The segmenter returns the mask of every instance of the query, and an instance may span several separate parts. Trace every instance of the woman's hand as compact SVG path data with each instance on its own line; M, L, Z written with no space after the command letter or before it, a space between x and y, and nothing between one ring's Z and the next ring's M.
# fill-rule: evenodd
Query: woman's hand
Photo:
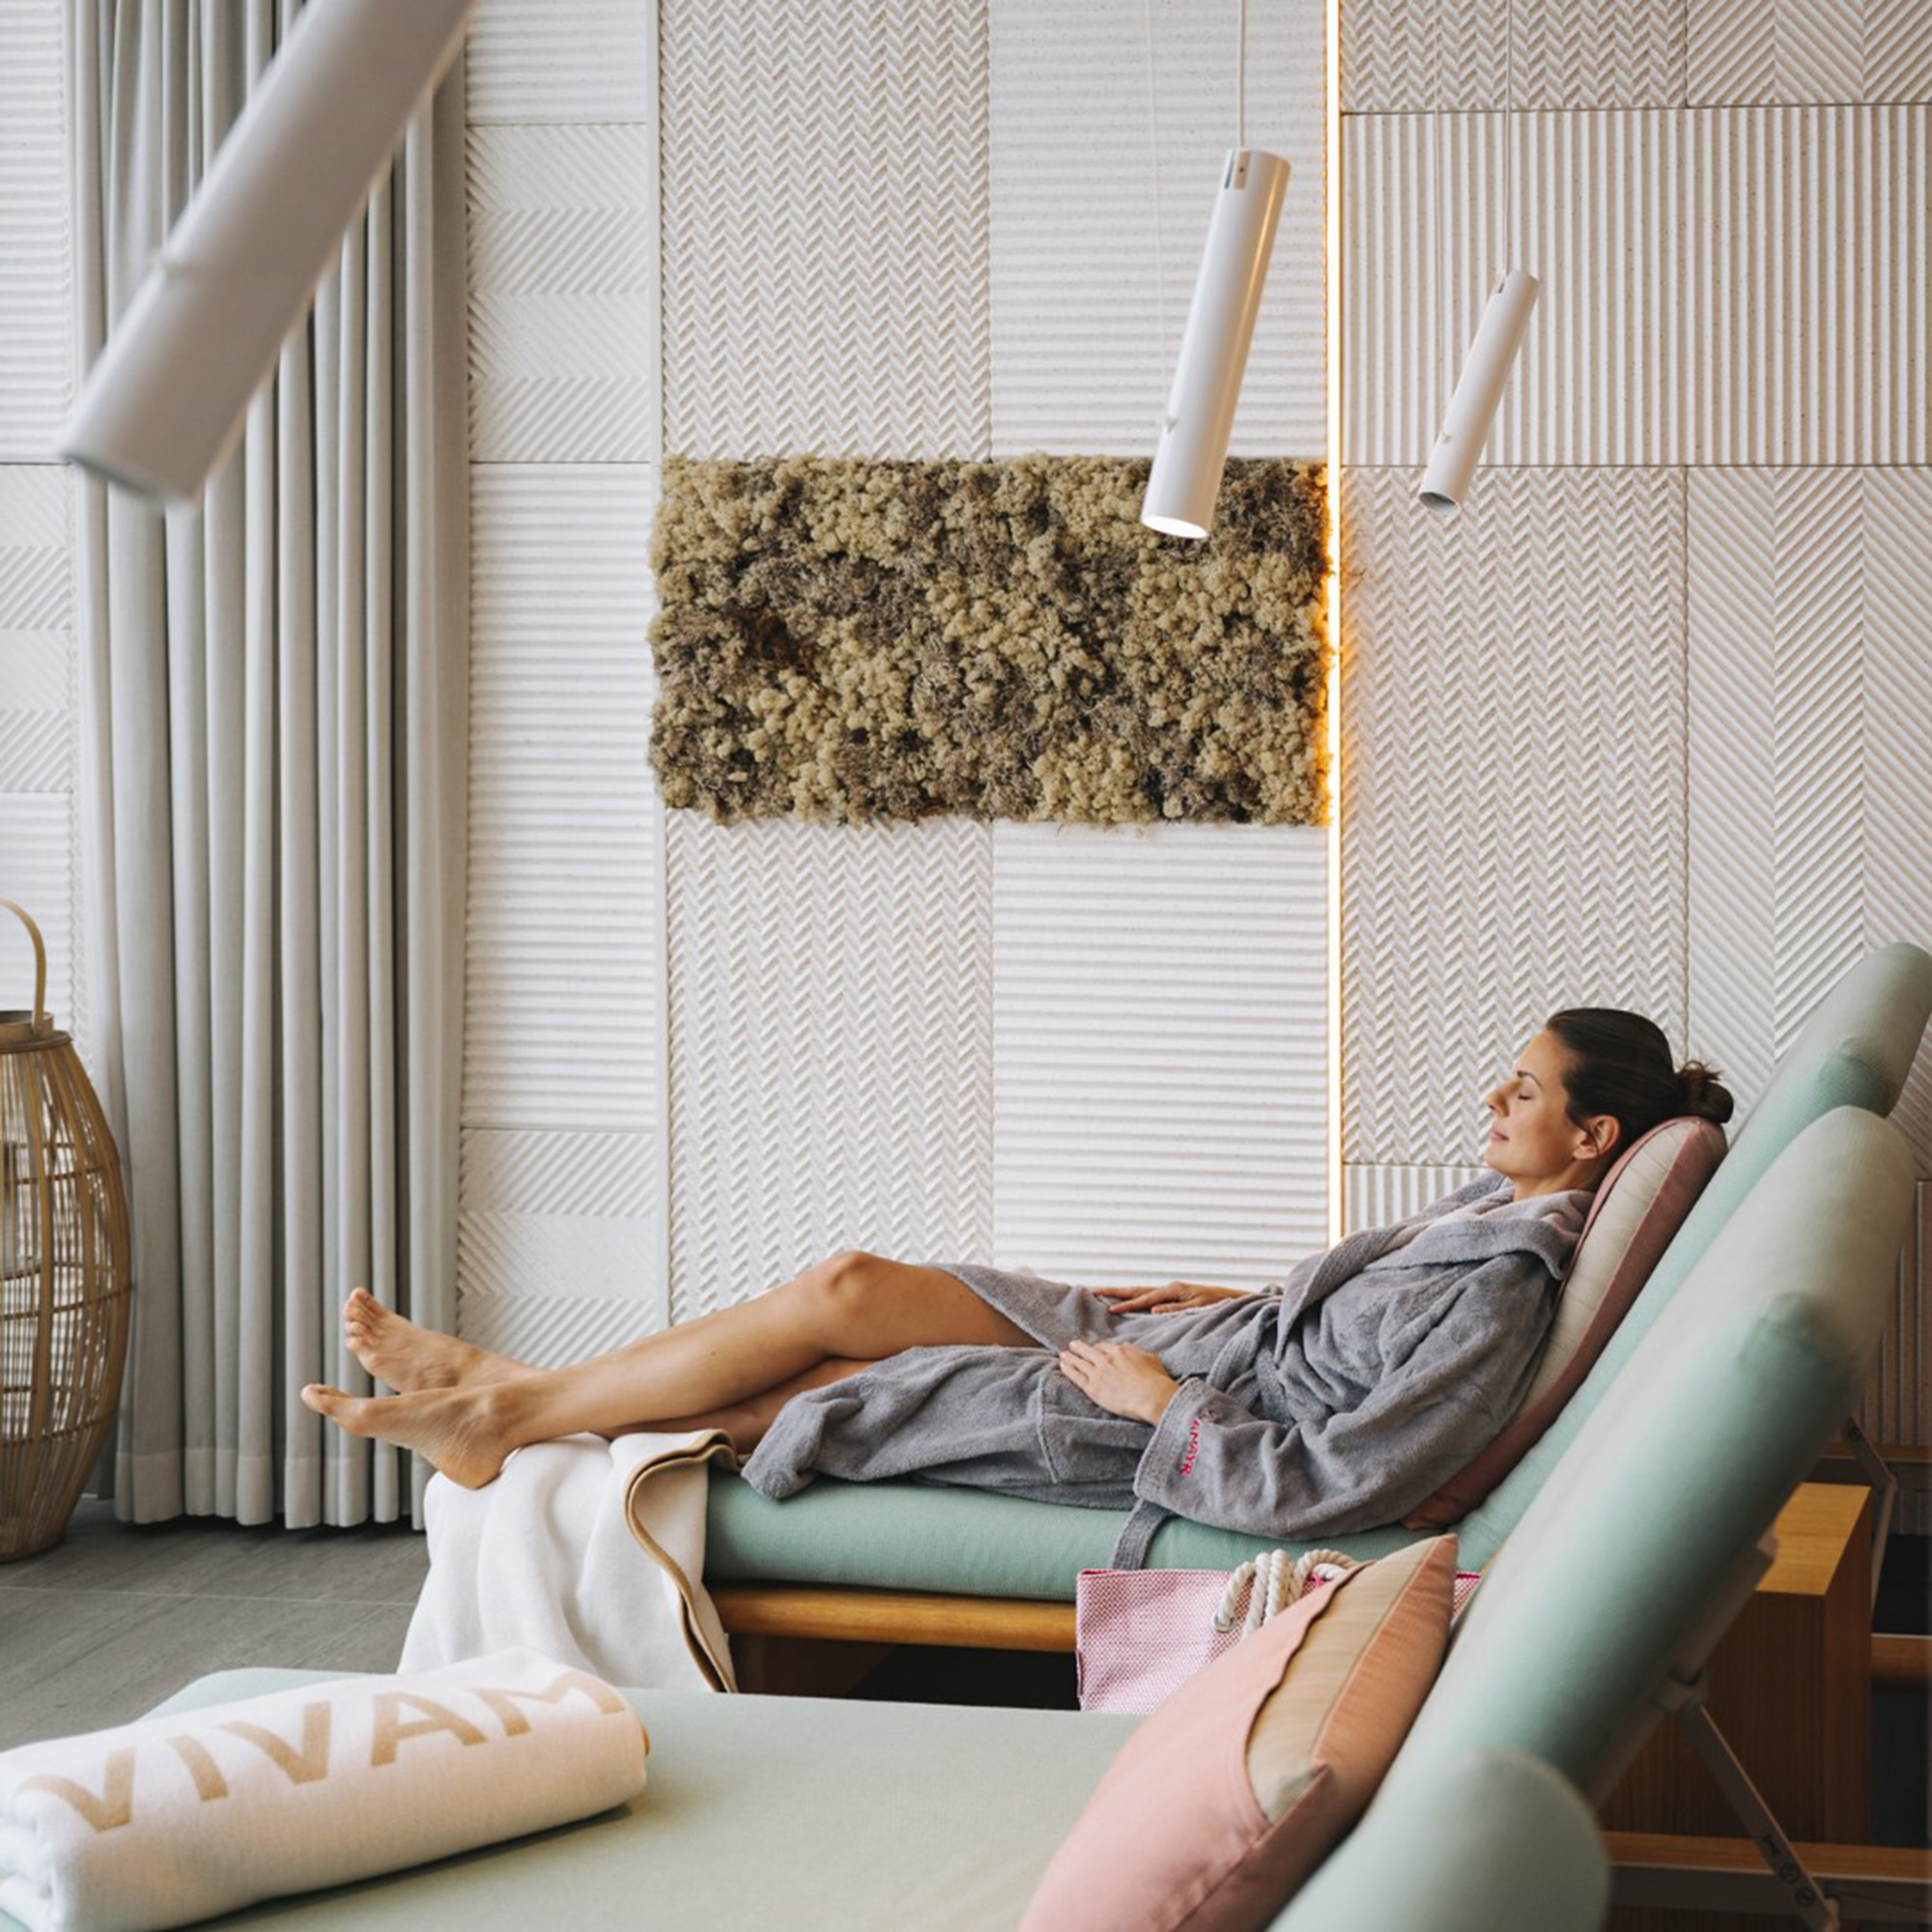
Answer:
M1246 1291L1178 1281L1156 1288L1095 1288L1089 1292L1109 1302L1115 1314L1138 1312L1171 1312L1203 1307L1225 1300L1243 1297Z
M1093 1343L1074 1341L1060 1356L1061 1371L1095 1405L1115 1414L1157 1426L1179 1383L1169 1376L1154 1354L1124 1343Z

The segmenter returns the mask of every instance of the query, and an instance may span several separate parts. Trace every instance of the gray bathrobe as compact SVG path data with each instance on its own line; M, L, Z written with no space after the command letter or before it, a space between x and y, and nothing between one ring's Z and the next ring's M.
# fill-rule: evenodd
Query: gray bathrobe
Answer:
M1500 1177L1486 1176L1409 1221L1353 1235L1261 1293L1188 1311L1120 1316L1085 1289L965 1264L947 1268L1043 1346L915 1349L787 1403L743 1470L748 1483L774 1499L796 1492L815 1471L852 1480L907 1477L1132 1513L1115 1553L1116 1567L1137 1567L1157 1525L1171 1513L1271 1540L1309 1539L1395 1522L1458 1471L1509 1421L1531 1381L1589 1197L1578 1193L1515 1203ZM1056 1352L1073 1338L1128 1341L1154 1353L1179 1384L1156 1427L1110 1413L1089 1400L1059 1371Z

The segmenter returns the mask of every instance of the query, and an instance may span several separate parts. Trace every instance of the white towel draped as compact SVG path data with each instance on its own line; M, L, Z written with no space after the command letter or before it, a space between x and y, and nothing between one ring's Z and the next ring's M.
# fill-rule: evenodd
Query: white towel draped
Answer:
M708 1462L732 1455L727 1436L710 1430L684 1435L632 1435L610 1442L584 1435L516 1451L493 1484L469 1492L438 1476L425 1496L431 1568L403 1649L404 1668L427 1667L510 1645L526 1645L625 1686L734 1690L726 1638L702 1585Z

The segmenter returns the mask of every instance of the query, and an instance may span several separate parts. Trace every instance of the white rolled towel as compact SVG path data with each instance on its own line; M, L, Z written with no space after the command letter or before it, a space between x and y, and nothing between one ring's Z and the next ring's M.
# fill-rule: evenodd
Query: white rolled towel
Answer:
M526 1650L512 1650L412 1675L325 1679L263 1696L149 1719L125 1726L0 1753L0 1907L35 1932L125 1932L185 1924L273 1896L337 1885L585 1817L628 1801L643 1789L648 1740L633 1707L602 1680Z

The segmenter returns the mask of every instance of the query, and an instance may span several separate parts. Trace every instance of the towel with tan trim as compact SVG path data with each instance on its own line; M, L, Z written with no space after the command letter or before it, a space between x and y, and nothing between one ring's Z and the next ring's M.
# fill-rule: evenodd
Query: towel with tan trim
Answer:
M627 1802L643 1790L648 1741L632 1705L601 1680L528 1651L511 1651L427 1673L322 1680L262 1696L151 1718L123 1727L19 1747L0 1755L0 1907L34 1932L130 1932L186 1924L274 1896L342 1884L587 1817Z
M512 1645L531 1647L628 1687L735 1690L727 1640L702 1584L709 1462L733 1455L728 1437L715 1430L681 1435L638 1434L615 1438L574 1436L517 1450L494 1483L469 1492L439 1476L429 1486L425 1504L432 1565L402 1652L404 1668L427 1667Z

